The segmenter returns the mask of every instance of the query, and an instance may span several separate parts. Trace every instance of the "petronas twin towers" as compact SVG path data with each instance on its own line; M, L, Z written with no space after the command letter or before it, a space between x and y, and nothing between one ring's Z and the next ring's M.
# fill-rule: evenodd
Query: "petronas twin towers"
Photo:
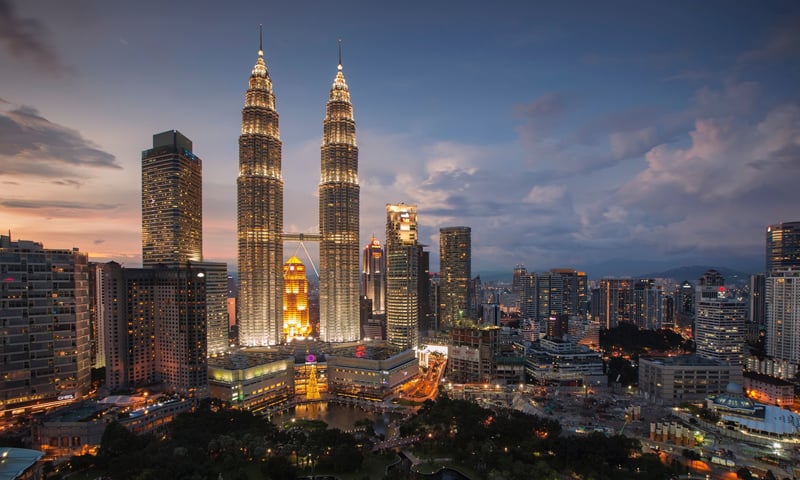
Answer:
M283 340L283 182L281 170L281 143L279 135L279 120L271 81L260 45L257 61L252 71L242 113L242 128L239 140L239 174L237 179L239 296L238 301L239 338L241 346L262 346L280 344ZM320 338L324 341L337 342L354 341L360 338L359 308L359 230L360 188L358 184L358 151L352 105L342 69L340 50L338 70L331 88L323 125L323 139L321 149L321 177L319 189L320 293Z

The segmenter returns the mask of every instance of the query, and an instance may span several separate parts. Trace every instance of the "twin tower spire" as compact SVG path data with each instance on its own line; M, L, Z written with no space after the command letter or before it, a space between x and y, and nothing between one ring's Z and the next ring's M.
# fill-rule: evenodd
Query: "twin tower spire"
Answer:
M258 58L252 70L242 112L242 127L239 139L239 172L237 180L237 226L239 287L238 304L239 338L241 346L265 346L283 343L283 182L281 168L281 143L279 133L279 117L276 108L272 82L263 57L262 35L260 29ZM349 90L342 71L340 40L337 71L329 95L324 119L320 160L321 170L319 189L320 293L320 340L332 342L354 341L360 339L359 308L359 226L360 188L358 184L358 153L355 124Z

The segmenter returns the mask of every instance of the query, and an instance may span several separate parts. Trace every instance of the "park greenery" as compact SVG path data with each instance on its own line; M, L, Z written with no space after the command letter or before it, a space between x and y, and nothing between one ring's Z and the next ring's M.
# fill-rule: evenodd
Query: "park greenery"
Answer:
M318 421L299 421L277 426L260 416L248 412L206 407L181 415L172 422L166 436L135 435L116 422L106 428L98 454L72 458L73 470L91 472L91 478L102 477L118 480L181 479L192 480L290 480L302 475L330 475L340 479L417 478L406 469L389 469L384 475L384 466L391 463L395 452L372 452L373 442L379 440L365 421L357 434L346 433ZM557 421L503 408L487 409L470 402L441 397L435 401L427 401L400 428L401 437L418 436L420 440L409 449L425 464L440 462L470 473L472 478L501 479L667 479L673 471L651 454L642 455L639 440L616 435L608 437L598 433L586 436L565 435ZM365 464L375 464L379 460L383 462L377 471L366 469Z
M620 322L617 327L601 331L600 338L601 347L607 351L618 350L627 354L645 355L656 352L671 352L690 353L695 349L692 340L683 338L679 333L669 329L648 330L639 328L631 322Z

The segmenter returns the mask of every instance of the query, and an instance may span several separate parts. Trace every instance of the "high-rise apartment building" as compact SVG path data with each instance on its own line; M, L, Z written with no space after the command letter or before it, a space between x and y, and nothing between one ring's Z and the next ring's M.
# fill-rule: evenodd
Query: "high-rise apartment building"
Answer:
M588 306L587 279L587 273L568 268L554 268L549 271L553 274L561 276L563 287L562 313L574 317L586 318Z
M655 330L661 328L663 320L663 305L662 290L661 286L655 284L655 279L638 279L634 281L633 290L633 298L632 320L634 324L641 329Z
M114 262L97 265L95 291L102 291L112 302L106 302L104 340L106 348L106 384L109 389L132 388L161 384L163 389L191 397L202 398L208 396L207 373L207 334L208 304L206 299L213 296L206 291L207 279L216 284L214 271L192 265L159 265L149 268L127 269Z
M282 144L279 137L279 118L276 108L271 79L263 58L263 50L260 44L256 63L252 70L242 112L242 126L239 141L239 171L237 181L237 222L239 290L238 304L239 340L241 346L259 346L277 344L282 339L283 313L283 183L281 167L281 152Z
M386 273L384 249L378 239L372 237L371 241L363 250L362 277L362 294L371 301L372 307L371 314L383 314L385 310Z
M469 315L469 286L471 278L471 228L463 226L440 228L440 298L440 318L443 325L450 326L460 325L462 320Z
M311 333L308 305L308 284L305 266L296 256L292 256L284 265L283 269L284 281L284 319L283 328L284 340L301 339L308 337Z
M359 295L360 291L359 248L360 187L358 183L358 147L356 141L356 130L349 90L342 71L340 47L338 70L331 88L323 125L323 136L321 150L321 177L319 189L320 271L320 338L325 341L334 342L354 341L360 338Z
M783 378L793 375L800 361L800 267L773 268L766 280L766 352L768 356L794 366L794 371L781 371L779 375Z
M418 276L419 272L418 263L419 257L417 249L418 241L417 206L401 204L386 204L387 220L386 231L387 285L386 307L387 325L387 342L404 349L414 348L418 346Z
M88 267L87 255L76 250L45 249L42 244L30 241L12 241L10 236L0 235L0 342L0 380L0 411L67 398L75 398L88 391L91 384Z
M598 288L593 291L592 298L592 315L595 320L600 322L601 328L609 329L615 327L621 322L632 322L633 316L633 281L629 279L605 278L600 280Z
M153 148L142 151L142 260L145 267L160 264L171 264L202 260L202 161L192 152L192 142L178 131L172 130L153 135Z
M776 224L768 225L766 233L766 274L769 275L772 269L783 267L800 267L800 222L784 222Z
M206 327L207 331L207 353L212 356L221 354L229 350L229 315L227 306L228 302L227 276L227 264L223 262L213 262L203 261L201 262L189 262L188 265L192 268L200 269L205 274L205 299L207 315Z

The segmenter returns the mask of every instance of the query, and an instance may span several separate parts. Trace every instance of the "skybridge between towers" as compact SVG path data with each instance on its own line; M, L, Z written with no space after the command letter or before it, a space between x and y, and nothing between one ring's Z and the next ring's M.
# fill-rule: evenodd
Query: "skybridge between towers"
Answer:
M298 242L303 249L311 266L318 278L319 278L319 271L305 246L305 241L314 242L321 242L321 234L315 233L289 233L285 232L281 234L282 242Z

